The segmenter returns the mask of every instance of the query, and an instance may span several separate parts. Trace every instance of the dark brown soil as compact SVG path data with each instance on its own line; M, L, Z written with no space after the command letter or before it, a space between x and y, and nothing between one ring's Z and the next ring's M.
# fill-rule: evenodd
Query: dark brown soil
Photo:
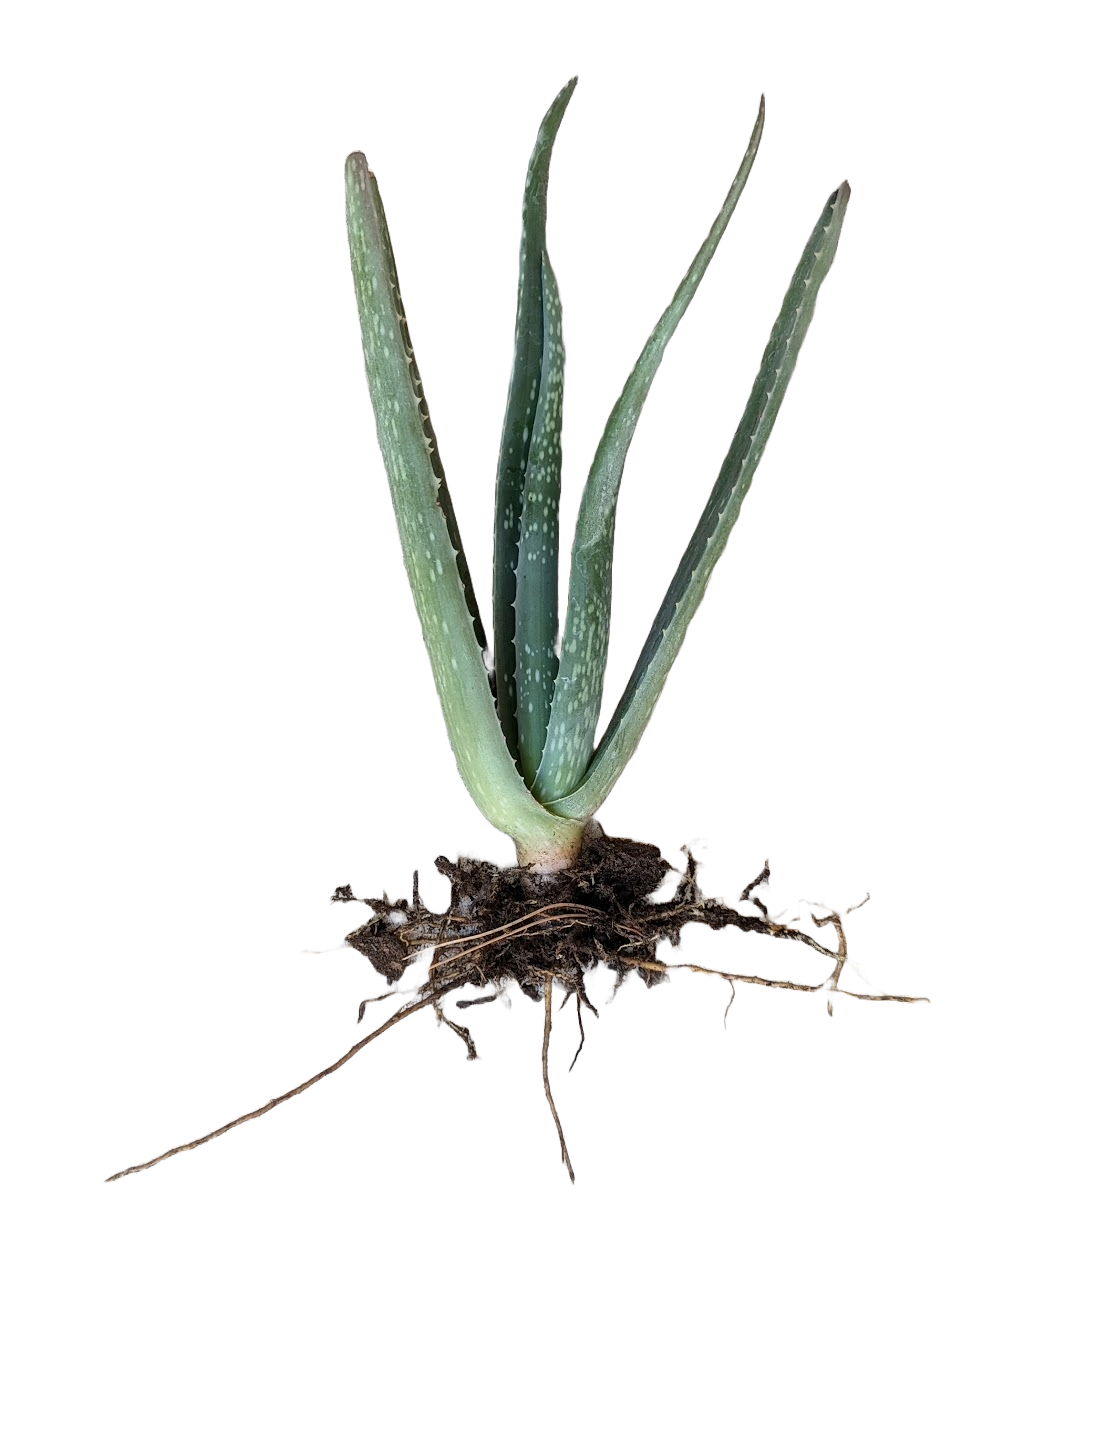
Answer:
M757 893L769 879L768 866L742 891L741 910L702 896L691 854L671 896L662 902L649 900L673 870L654 845L606 836L595 822L589 824L580 858L573 868L550 875L460 857L456 863L439 856L435 864L452 885L447 910L433 913L421 901L416 872L411 900L356 898L348 885L336 889L332 901L364 901L374 915L345 938L387 979L388 992L359 1004L358 1023L369 1003L394 996L397 984L416 957L431 952L427 981L400 1008L327 1067L278 1097L206 1134L110 1176L119 1179L201 1145L269 1112L337 1071L373 1040L410 1016L428 1007L463 1040L470 1058L478 1056L469 1029L447 1017L443 1004L460 989L476 995L455 1000L458 1011L493 1001L512 984L544 1006L542 1069L544 1090L557 1130L563 1161L572 1179L574 1174L550 1086L548 1063L554 984L565 989L563 1005L574 995L583 1047L582 1005L596 1012L586 993L585 976L600 963L614 970L618 984L635 972L650 986L665 981L673 966L660 962L656 952L663 941L678 946L683 926L697 922L716 930L729 926L805 944L835 963L828 977L817 985L682 964L685 969L728 981L734 999L737 982L808 993L826 992L829 1014L835 994L874 1001L926 1001L901 995L852 993L838 984L847 956L846 935L838 913L811 918L816 928L832 927L838 947L826 946L802 930L771 918Z
M364 901L375 915L345 938L394 986L422 951L433 950L428 981L421 991L438 998L460 989L481 989L484 995L457 1001L459 1010L494 1000L503 989L513 984L534 1000L541 1002L549 979L592 1009L585 990L585 974L601 963L614 970L618 982L635 972L650 986L667 981L667 966L656 958L660 942L678 946L683 926L698 922L716 930L729 926L774 935L804 936L771 921L754 893L769 877L766 867L740 898L750 910L741 911L703 896L697 881L696 863L688 851L686 866L670 899L657 902L649 900L673 870L654 845L604 835L595 825L588 831L578 863L571 869L548 875L467 858L436 858L436 867L451 883L450 903L444 912L434 913L422 904L415 872L412 899L356 898L348 885L337 889L334 901ZM471 1057L475 1051L465 1030L450 1024L465 1039ZM369 999L360 1006L360 1020Z

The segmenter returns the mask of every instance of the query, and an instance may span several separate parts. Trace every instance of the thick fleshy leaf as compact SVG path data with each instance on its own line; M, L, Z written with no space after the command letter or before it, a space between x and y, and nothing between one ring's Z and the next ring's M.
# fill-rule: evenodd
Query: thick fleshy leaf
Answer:
M571 74L541 120L528 166L520 208L520 258L517 269L517 308L494 495L494 653L498 714L511 750L531 782L542 754L559 641L559 503L562 492L562 404L565 393L565 341L562 336L562 299L547 249L546 199L554 143L579 78Z
M568 794L582 778L591 758L596 726L600 712L611 615L613 547L617 501L627 454L646 398L671 337L687 309L724 234L748 178L762 136L765 108L761 97L757 118L741 164L711 230L641 353L606 424L582 497L573 545L564 640L546 743L532 790L542 800L549 801Z
M533 781L543 752L558 661L555 644L558 630L558 514L561 479L561 442L564 366L561 305L553 272L544 249L542 260L543 280L543 365L535 418L528 454L519 545L515 615L518 744L520 765L527 782Z
M552 803L552 810L581 819L591 816L606 798L637 746L709 580L710 573L723 550L772 429L815 308L819 288L834 258L851 190L846 182L829 198L799 262L767 346L741 422L705 508L658 613L629 682L584 778L574 791Z
M347 218L351 258L369 387L379 442L391 490L404 559L452 746L464 781L476 804L494 825L514 838L525 859L549 858L553 842L571 839L572 824L555 818L532 798L517 772L502 735L475 626L475 608L450 501L439 460L404 313L392 251L378 191L364 156L355 152L346 162Z

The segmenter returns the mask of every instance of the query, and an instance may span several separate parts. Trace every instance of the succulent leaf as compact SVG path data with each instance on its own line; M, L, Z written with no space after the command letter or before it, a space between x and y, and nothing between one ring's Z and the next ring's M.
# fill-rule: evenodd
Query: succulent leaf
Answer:
M767 442L814 311L819 288L834 259L850 193L846 181L829 198L799 262L764 353L746 408L701 519L688 545L617 708L580 784L563 798L551 801L552 810L581 820L591 816L606 798L637 746L709 580L710 574L726 543Z
M595 456L582 497L573 545L564 640L546 743L532 790L542 800L551 801L572 791L588 767L601 706L610 625L614 534L617 501L627 454L646 398L671 337L687 309L722 238L748 178L762 135L766 107L761 97L757 118L741 164L711 229L674 296L643 349L611 413Z
M517 307L494 494L494 655L498 713L510 749L530 783L541 758L559 645L559 561L557 521L562 484L562 402L565 391L565 341L562 336L562 298L547 247L546 203L552 151L579 77L571 74L541 120L528 164L520 210L520 259L517 270Z
M346 162L347 224L367 375L380 446L392 494L405 563L453 750L464 782L483 814L497 827L514 838L528 860L548 855L553 843L573 837L572 823L558 820L534 800L518 775L501 731L482 654L483 643L457 531L406 322L389 237L377 186L363 155L355 152Z
M543 287L543 364L535 417L528 453L519 544L515 614L518 743L521 769L529 784L533 780L543 753L558 661L555 645L558 631L558 513L561 478L561 441L564 365L561 305L553 272L545 250L542 257Z

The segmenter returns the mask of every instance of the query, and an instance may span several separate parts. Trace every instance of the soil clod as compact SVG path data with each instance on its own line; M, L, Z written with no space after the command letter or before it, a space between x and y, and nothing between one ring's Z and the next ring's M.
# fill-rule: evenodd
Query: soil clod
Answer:
M601 963L614 970L617 986L634 972L650 987L667 980L670 971L685 970L717 977L728 983L734 1002L737 982L810 993L825 991L830 1015L834 994L870 1001L920 1002L924 998L851 992L838 981L847 960L847 939L839 913L812 918L816 928L833 927L838 945L830 948L800 929L774 919L755 892L769 881L769 862L740 895L745 912L703 896L691 852L670 898L650 900L673 870L655 845L605 835L592 823L575 866L549 875L466 858L437 857L436 867L450 882L450 903L443 912L431 912L422 901L415 871L411 899L356 898L348 884L335 889L332 902L361 901L374 915L345 938L387 980L388 992L360 1002L359 1023L368 1004L389 998L411 963L426 951L431 954L427 979L409 1001L326 1069L259 1108L202 1137L111 1176L118 1179L204 1143L265 1113L333 1073L381 1033L426 1006L464 1042L469 1060L478 1057L469 1029L445 1015L444 1001L452 992L469 989L481 995L456 1000L459 1011L498 1000L512 984L544 1006L543 1087L558 1134L563 1161L572 1180L574 1172L550 1086L548 1063L554 986L564 989L562 1008L574 996L581 1039L571 1070L585 1043L582 1007L599 1016L586 991L586 975ZM679 946L682 929L693 922L718 930L728 927L803 943L835 963L824 982L812 984L728 972L692 964L664 964L656 956L661 942Z

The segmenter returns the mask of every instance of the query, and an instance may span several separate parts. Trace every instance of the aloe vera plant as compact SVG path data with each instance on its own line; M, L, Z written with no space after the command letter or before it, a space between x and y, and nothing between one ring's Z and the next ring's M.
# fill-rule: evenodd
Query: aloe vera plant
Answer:
M671 970L656 954L689 923L754 932L807 945L836 963L827 980L814 986L683 964L729 982L812 992L839 993L882 1001L919 1002L909 997L851 992L838 984L848 954L841 918L833 912L812 922L836 929L837 950L770 915L755 891L767 881L767 867L744 890L742 911L700 893L691 857L670 900L653 896L671 869L654 845L604 836L592 822L640 740L759 464L838 244L849 196L845 181L827 200L794 272L728 452L616 709L596 743L610 627L615 514L627 453L660 361L727 228L755 160L765 120L763 102L742 160L712 227L638 358L607 421L584 488L573 541L567 607L559 648L558 529L564 365L561 303L546 247L547 185L552 148L576 80L556 97L540 127L525 184L514 357L497 467L492 611L493 671L486 626L476 600L408 331L389 233L376 180L360 152L346 160L347 226L368 383L406 567L456 761L468 791L489 821L514 839L519 866L502 870L480 861L436 859L451 884L451 906L438 914L424 906L415 874L412 901L355 897L348 886L337 888L333 901L366 901L374 917L346 937L388 981L388 991L360 1003L358 1022L369 1003L391 997L410 962L430 950L429 978L405 1004L329 1066L300 1085L212 1132L110 1177L137 1173L256 1118L329 1076L386 1030L428 1006L478 1055L468 1029L445 1016L443 1003L457 989L486 991L455 1006L495 1001L513 984L544 1006L543 1083L569 1176L574 1174L550 1087L548 1064L554 982L574 999L583 1047L587 975L598 963L656 984Z
M488 645L414 356L378 185L363 154L353 153L346 162L347 215L351 257L368 383L408 574L453 751L467 789L487 820L514 839L520 864L546 873L574 863L587 826L628 763L643 733L755 473L792 375L823 282L835 255L850 193L845 181L826 201L791 281L728 453L610 722L596 743L611 618L615 513L625 462L644 402L672 335L695 293L733 214L759 148L764 119L763 102L742 160L713 225L635 364L607 421L584 487L572 548L568 601L559 649L558 536L564 360L561 304L546 245L547 186L552 146L577 81L573 79L561 90L542 122L529 165L524 193L514 358L497 469L493 577L493 673L484 664Z

